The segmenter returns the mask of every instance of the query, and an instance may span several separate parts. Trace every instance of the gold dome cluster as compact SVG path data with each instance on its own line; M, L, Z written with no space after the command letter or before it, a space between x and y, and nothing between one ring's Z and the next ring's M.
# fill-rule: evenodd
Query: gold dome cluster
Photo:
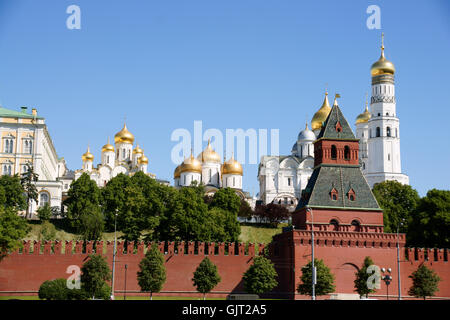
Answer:
M328 92L325 92L325 97L323 103L321 107L314 115L312 119L311 124L312 130L319 130L321 129L331 110L331 108L328 99Z
M124 126L122 130L117 133L116 132L115 139L114 139L116 144L121 143L128 143L133 144L134 140L134 137L132 133L128 131L128 130L125 123Z
M243 169L241 164L236 160L235 160L233 154L232 156L229 160L224 162L221 169L222 173L222 175L227 174L232 174L243 175Z
M382 34L381 57L380 55L380 59L373 64L372 63L371 69L371 73L372 77L380 75L387 74L394 75L395 71L395 67L393 63L386 59L384 55L384 34Z
M88 147L86 152L82 155L82 160L83 162L88 161L93 161L94 159L94 155L90 152L90 148Z
M138 144L135 149L134 147L133 154L143 154L143 149L140 148Z

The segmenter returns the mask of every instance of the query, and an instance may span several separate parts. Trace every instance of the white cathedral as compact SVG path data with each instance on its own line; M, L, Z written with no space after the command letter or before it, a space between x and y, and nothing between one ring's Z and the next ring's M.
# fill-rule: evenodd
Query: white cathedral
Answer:
M114 137L115 146L111 145L109 140L101 149L101 163L96 167L93 166L94 156L90 151L89 146L86 152L82 156L82 168L75 171L74 178L77 179L84 173L88 174L92 180L96 182L99 187L105 186L109 180L121 173L125 174L130 176L139 171L155 179L155 175L147 172L148 160L144 153L144 150L137 145L133 149L134 140L134 136L127 128L125 123L123 127Z
M400 138L399 121L396 110L394 75L395 71L394 64L386 59L384 53L384 44L382 40L380 58L371 66L372 88L370 112L366 103L365 111L356 117L356 138L360 139L359 155L362 172L371 188L377 183L388 180L394 180L404 184L409 184L409 177L402 173L400 155ZM311 122L311 131L307 126L299 134L289 156L262 156L258 171L258 179L260 187L259 200L266 204L271 202L285 206L290 210L294 210L301 195L301 191L305 188L314 169L314 148L313 143L320 132L325 121L331 109L326 91L322 106L314 115Z

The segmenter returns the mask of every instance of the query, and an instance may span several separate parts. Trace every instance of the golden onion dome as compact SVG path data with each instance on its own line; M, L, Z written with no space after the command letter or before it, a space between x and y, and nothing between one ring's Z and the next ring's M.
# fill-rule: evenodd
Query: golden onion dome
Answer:
M138 144L135 149L134 147L133 154L143 154L143 149L140 148Z
M207 162L212 162L219 163L221 162L220 155L213 150L210 143L210 140L208 140L208 144L206 148L198 155L197 159L202 162L204 163Z
M134 140L134 137L132 133L128 131L128 130L125 123L124 126L122 130L115 134L115 142L116 144L121 143L128 143L133 144Z
M174 179L180 178L180 169L181 165L179 165L175 168L174 175Z
M142 156L138 158L138 164L148 164L149 161L147 157L143 154L142 155Z
M82 156L82 158L83 162L88 161L93 161L94 159L94 155L90 152L90 148L88 147L87 151Z
M379 75L387 74L394 75L395 71L395 67L393 63L386 59L384 55L384 34L382 34L382 35L381 56L380 56L379 60L372 64L371 69L371 73L372 77Z
M367 92L366 95L366 102L365 111L357 116L356 120L356 124L365 123L369 122L368 121L371 117L371 115L368 109Z
M180 166L180 174L186 172L192 172L201 173L202 171L202 166L201 162L194 157L191 152L191 156L188 158L186 158Z
M108 141L107 144L105 144L102 148L102 152L113 152L115 151L114 146L110 144L110 141L108 137Z
M324 101L321 107L314 115L312 119L311 124L312 130L319 130L321 129L331 110L331 108L328 99L328 92L325 92L325 96Z
M229 160L224 162L221 169L222 169L222 175L226 174L230 174L243 175L243 171L242 166L239 162L235 160L233 154L232 156Z

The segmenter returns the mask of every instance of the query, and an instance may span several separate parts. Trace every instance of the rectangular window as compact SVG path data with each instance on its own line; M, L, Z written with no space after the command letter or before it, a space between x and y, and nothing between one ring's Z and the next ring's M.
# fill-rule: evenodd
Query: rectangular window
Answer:
M291 186L291 178L288 178L288 186Z

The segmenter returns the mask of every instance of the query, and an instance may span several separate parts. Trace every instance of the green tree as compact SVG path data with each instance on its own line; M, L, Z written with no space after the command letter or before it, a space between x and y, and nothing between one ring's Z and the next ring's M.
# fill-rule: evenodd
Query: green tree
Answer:
M248 203L248 202L243 199L241 199L241 203L238 214L239 217L248 219L249 220L251 219L254 214L254 212Z
M10 207L5 208L3 204L0 208L0 261L5 258L8 252L17 250L23 246L21 239L23 239L29 231L30 229L24 218L18 216L16 211ZM0 190L4 190L1 186Z
M208 293L222 280L217 270L217 266L210 261L207 256L205 257L194 272L194 276L192 279L194 285L197 289L198 292L203 293L203 299L206 300L206 293Z
M42 222L47 221L51 218L52 214L52 209L48 203L47 203L43 206L42 206L37 209L37 215L40 221Z
M450 190L441 190L433 189L427 192L427 195L420 200L418 205L416 214L414 215L410 224L407 236L407 241L408 245L432 248L446 248L450 247Z
M31 213L29 212L30 202L32 200L34 200L37 204L38 200L38 192L36 187L36 183L38 180L38 174L35 173L34 170L33 166L27 163L27 171L23 173L22 173L20 181L23 188L26 194L27 201L26 204L26 217L32 218L31 217Z
M211 208L217 207L228 211L236 215L236 217L238 213L241 206L241 201L240 197L236 195L236 192L232 188L226 187L227 188L222 188L217 191L214 195L212 200L209 206Z
M316 277L315 294L316 296L328 294L334 292L335 288L334 281L334 276L331 272L329 268L324 264L323 260L314 259L314 263L317 271ZM303 282L298 285L297 291L301 294L312 296L312 265L311 261L302 268L302 272L301 281Z
M91 231L94 230L98 231L99 221L99 212L101 212L100 202L101 198L100 190L95 182L84 172L77 180L72 183L68 192L68 197L64 202L67 207L67 217L70 221L72 226L76 228L78 233L85 235L97 234ZM87 225L88 222L94 222L95 226ZM93 214L93 217L88 216ZM94 238L89 240L95 240Z
M428 268L422 264L419 268L408 277L412 279L413 283L411 287L408 292L409 295L424 299L425 300L427 296L434 296L435 292L439 291L438 285L441 280L439 276L432 270Z
M150 300L152 300L152 296L153 292L161 292L162 287L166 280L166 269L164 265L164 256L159 250L157 245L153 244L150 250L146 254L144 258L140 261L139 266L140 270L137 274L138 283L141 288L141 291L150 292Z
M399 231L405 234L408 230L408 226L416 209L420 199L418 192L410 186L402 184L396 181L385 181L380 183L376 183L373 188L373 192L380 206L383 210L384 231L388 233L393 233L397 232L397 226L400 226ZM404 218L405 223L401 225L400 224Z
M214 207L208 211L208 215L207 224L210 226L209 229L211 233L210 237L211 241L222 242L234 242L238 240L240 233L240 224L237 219L236 213L231 212L217 207Z
M0 178L0 186L3 190L4 199L2 205L6 207L12 208L16 211L25 210L26 208L26 198L24 195L24 190L20 182L20 179L18 175L11 176L7 175L2 175Z
M368 294L373 293L377 290L373 289L369 289L367 282L369 278L370 274L367 273L367 271L368 267L374 264L373 260L369 257L368 256L364 258L363 266L354 274L356 275L356 279L354 280L354 284L355 290L360 296L360 297L364 296L368 297Z
M104 228L104 218L98 206L88 203L87 202L84 213L80 216L79 221L79 227L78 229L82 236L85 241L94 240L101 240Z
M81 269L82 273L80 278L82 285L82 289L91 297L98 297L105 298L105 291L109 296L108 287L106 281L109 281L111 278L111 271L104 257L100 255L91 254L88 261L84 263Z
M38 295L40 299L53 300L67 300L69 296L69 289L67 288L66 279L60 278L61 279L49 280L43 282L39 288Z
M54 225L48 221L44 221L41 225L41 227L39 235L39 240L51 240L56 238L56 229Z
M278 283L276 279L278 276L273 264L270 260L262 256L257 256L259 257L255 257L253 264L249 268L244 274L243 278L244 282L244 287L246 292L256 294L260 294L271 291Z

